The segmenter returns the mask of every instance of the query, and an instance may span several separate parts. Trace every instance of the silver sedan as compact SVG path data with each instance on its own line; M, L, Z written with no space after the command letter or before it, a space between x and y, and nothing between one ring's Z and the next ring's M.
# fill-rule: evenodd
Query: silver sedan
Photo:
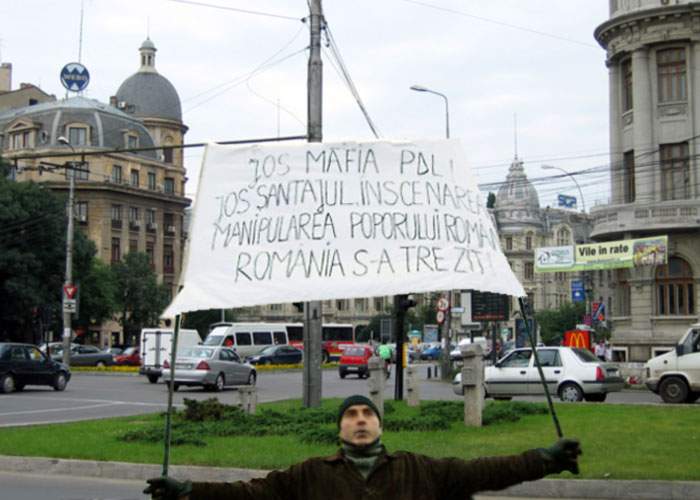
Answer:
M196 346L186 348L179 352L175 364L173 389L178 390L180 386L201 386L206 389L221 391L227 386L246 385L255 385L257 376L255 368L251 365L242 362L236 352L229 348L220 347ZM166 367L164 374L166 380L170 380L170 370Z

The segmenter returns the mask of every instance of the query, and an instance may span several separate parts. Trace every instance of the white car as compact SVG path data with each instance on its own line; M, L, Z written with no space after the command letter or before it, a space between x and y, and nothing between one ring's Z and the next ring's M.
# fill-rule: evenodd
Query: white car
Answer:
M462 355L461 348L464 346L471 345L472 341L471 337L467 337L460 340L458 344L449 354L451 361L462 361ZM476 336L478 337L474 337L474 345L481 345L483 354L490 350L489 343L485 337L481 336Z
M625 384L617 367L613 364L600 362L589 350L566 347L538 347L537 351L550 394L559 396L562 401L575 402L583 400L595 402L601 402L605 400L608 393L620 391ZM531 348L521 348L512 351L502 358L494 366L485 366L484 379L485 396L497 399L510 399L514 396L539 395L545 394ZM462 395L461 372L453 379L453 390L458 395Z

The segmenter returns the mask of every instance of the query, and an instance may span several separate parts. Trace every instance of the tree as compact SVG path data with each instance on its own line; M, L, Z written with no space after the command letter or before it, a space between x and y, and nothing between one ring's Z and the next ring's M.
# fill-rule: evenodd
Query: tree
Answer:
M169 294L166 286L157 284L157 277L150 264L148 254L139 252L129 252L123 260L111 266L114 277L116 310L120 313L119 321L124 330L125 338L130 339L137 339L142 328L157 325L160 315L168 304Z
M38 325L42 317L50 321L60 315L61 292L65 267L65 231L66 223L63 199L43 186L32 182L14 182L1 175L0 180L0 338L19 341L37 342L41 340Z
M78 316L74 318L75 326L87 329L92 325L98 325L113 316L116 310L115 295L115 276L109 265L105 264L96 258L96 249L94 243L88 239L82 232L76 231L74 242L74 281L79 287L80 306Z
M535 313L535 318L540 327L540 331L542 340L546 345L556 345L561 343L565 331L572 329L580 322L585 312L585 303L565 303L557 309L544 310Z

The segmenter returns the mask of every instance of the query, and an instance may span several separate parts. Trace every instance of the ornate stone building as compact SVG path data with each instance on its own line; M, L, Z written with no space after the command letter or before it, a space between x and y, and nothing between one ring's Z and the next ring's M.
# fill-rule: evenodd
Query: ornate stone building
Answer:
M566 210L540 206L538 193L525 174L522 161L516 157L511 165L506 179L498 191L493 212L502 248L514 272L524 287L535 310L556 308L571 301L571 279L583 279L580 273L535 273L535 249L539 247L572 245L586 242L590 236L591 220L587 214ZM519 309L517 300L512 300L511 314ZM507 326L514 332L514 319Z
M26 156L39 156L32 159L17 159L15 177L19 181L31 180L46 184L58 192L67 192L69 184L67 175L63 169L47 170L37 168L42 165L84 160L81 172L76 172L74 212L77 224L96 245L99 258L108 263L118 261L128 252L146 252L160 281L167 284L174 294L178 280L186 234L183 227L184 210L191 203L185 196L186 175L181 149L154 149L162 146L182 144L187 127L182 123L180 101L174 86L155 70L155 46L148 38L140 48L140 69L125 80L109 104L79 96L60 100L46 99L42 102L20 102L21 106L15 106L17 100L0 94L0 135L3 157L9 161ZM96 326L91 332L91 341L97 343L133 341L121 337L119 326L113 322ZM74 157L54 158L48 154L76 152ZM28 98L35 99L43 94L32 91ZM128 152L132 148L154 148L150 150ZM27 86L17 91L26 93L35 88ZM68 139L70 147L59 142L60 137ZM3 107L3 98L9 104Z
M600 241L662 235L669 235L669 265L637 268L614 272L612 315L613 343L626 350L630 361L644 361L653 355L670 349L690 324L698 321L698 306L700 299L700 169L698 165L700 114L700 11L698 2L683 0L611 0L610 17L595 30L595 38L606 51L606 63L609 69L610 103L610 171L612 198L609 205L597 207L591 212L595 220L592 237Z

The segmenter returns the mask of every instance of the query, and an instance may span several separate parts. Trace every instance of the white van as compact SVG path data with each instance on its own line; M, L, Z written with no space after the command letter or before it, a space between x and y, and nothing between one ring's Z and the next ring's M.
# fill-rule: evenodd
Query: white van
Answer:
M141 344L140 348L141 358L141 362L139 373L148 377L149 382L156 383L162 375L164 361L170 360L172 348L173 329L153 328L144 328L141 333ZM190 329L179 329L178 342L177 348L179 352L183 347L190 347L201 343L201 338L196 330Z
M202 345L232 347L242 359L255 354L268 346L288 344L287 325L283 323L220 323L213 325Z
M674 350L648 360L645 366L646 386L655 393L660 395L663 400L668 403L693 403L700 398L700 322L693 325L681 338Z

